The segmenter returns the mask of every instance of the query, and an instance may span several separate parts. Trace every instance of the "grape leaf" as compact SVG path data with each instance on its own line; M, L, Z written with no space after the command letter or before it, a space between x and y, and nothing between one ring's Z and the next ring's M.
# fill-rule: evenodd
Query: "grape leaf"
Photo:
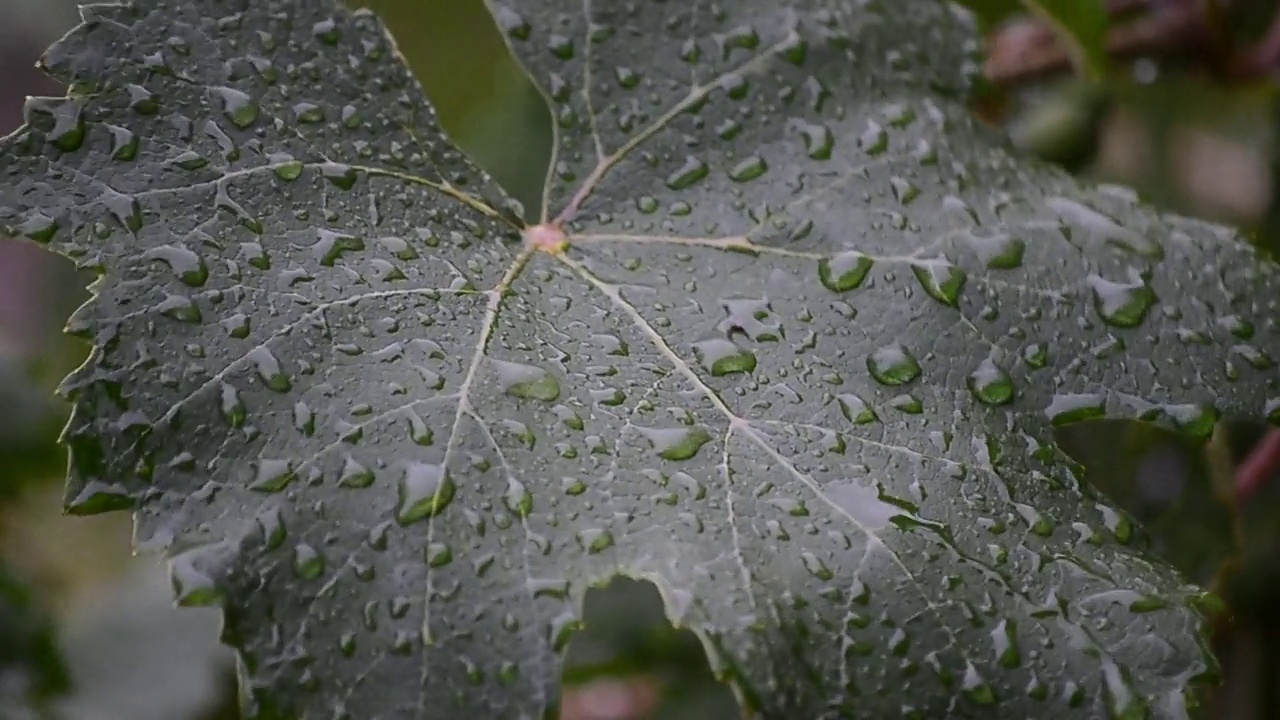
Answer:
M1149 419L1204 437L1220 413L1279 417L1275 267L1222 227L1156 213L1119 188L1086 188L1055 169L1016 158L962 106L976 47L967 18L943 3L687 3L551 0L492 5L493 16L552 108L556 147L537 226L521 228L506 196L448 142L377 18L330 3L140 0L129 6L98 6L45 57L48 70L73 85L70 98L30 100L27 126L3 142L0 224L102 272L93 299L67 323L95 349L63 388L71 401L69 511L134 510L138 545L168 551L179 603L223 605L226 640L240 651L251 714L344 718L530 717L554 711L558 656L576 628L587 587L620 573L654 581L673 620L696 630L746 706L763 717L1183 715L1194 709L1194 682L1213 673L1201 636L1200 591L1140 548L1130 521L1092 493L1052 438L1055 425L1101 416Z

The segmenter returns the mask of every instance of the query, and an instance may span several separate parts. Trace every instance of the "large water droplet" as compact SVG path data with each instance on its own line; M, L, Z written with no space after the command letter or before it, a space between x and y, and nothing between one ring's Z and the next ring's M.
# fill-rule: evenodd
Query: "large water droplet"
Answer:
M903 508L882 499L879 489L873 484L865 484L855 481L833 483L824 489L824 494L846 514L862 527L872 532L888 525L895 516L908 514Z
M362 250L366 247L363 239L349 234L321 228L316 230L317 240L312 246L312 251L318 263L324 266L332 267L335 263L345 252Z
M243 129L253 124L259 115L259 108L249 95L239 90L229 87L215 87L209 92L219 101L223 114L237 127Z
M453 498L457 488L443 465L412 462L406 466L399 485L399 500L396 512L397 521L403 526L435 515L444 510Z
M636 427L650 443L652 447L659 456L665 459L677 461L692 458L701 447L712 440L711 435L703 428L695 426L676 428L654 428Z
M732 341L725 338L716 338L699 342L693 344L694 353L699 363L714 376L722 376L733 373L752 373L757 365L756 356L750 351L740 347Z
M990 685L979 673L973 663L967 663L966 670L961 682L961 690L970 701L980 705L992 705L997 701L994 691Z
M965 284L967 277L964 271L944 258L912 263L913 273L923 289L932 298L950 307L956 307L959 295Z
M293 567L298 577L309 580L319 577L323 572L325 564L323 555L311 545L305 543L301 543L294 548Z
M737 182L745 182L756 179L762 175L767 171L768 167L764 159L757 156L752 156L741 161L730 168L727 173L730 178Z
M267 388L277 392L288 392L292 386L290 379L282 371L279 361L272 352L264 346L259 346L249 351L246 355L247 360L252 363L257 373Z
M1105 413L1105 396L1097 394L1061 394L1055 395L1045 413L1053 425L1059 425L1102 417Z
M869 371L874 379L882 384L890 386L899 386L912 382L921 375L921 368L915 357L904 347L900 345L889 345L876 350L867 357L866 364Z
M1163 257L1163 248L1152 239L1124 227L1111 218L1076 201L1065 198L1050 198L1045 203L1065 221L1081 226L1093 241L1106 243L1131 253L1154 259Z
M603 551L610 547L614 544L614 538L610 531L605 529L593 528L581 530L577 535L578 542L588 553L595 554Z
M1104 321L1115 326L1129 328L1139 326L1149 310L1158 301L1155 293L1144 283L1127 284L1108 281L1097 275L1091 275L1086 279L1093 291L1095 308Z
M505 393L520 398L547 401L554 401L560 396L560 387L557 378L546 370L540 367L490 358L490 363L497 373L499 382Z
M967 378L967 384L970 390L979 401L989 405L1002 405L1011 402L1014 398L1014 386L1008 373L994 363L991 359L987 357Z
M278 492L286 487L294 478L295 474L293 468L292 461L283 459L260 459L254 462L254 479L250 485L251 489L262 492Z
M208 270L203 260L199 255L185 247L173 245L164 245L150 249L143 255L143 259L150 261L161 261L168 265L183 283L193 287L198 287L204 285L208 277Z
M1025 241L1003 234L999 234L987 237L970 234L965 236L965 242L974 252L981 263L990 269L1013 269L1021 266L1025 250Z
M1002 666L1006 668L1015 668L1021 664L1021 656L1016 636L1016 626L1011 620L1003 619L996 624L990 635L993 645L997 661Z
M860 425L878 421L877 413L860 397L852 394L841 394L836 397L843 415L852 423Z
M510 477L504 497L504 502L509 511L518 517L525 518L531 513L533 505L533 496L522 482Z
M346 455L343 468L339 477L339 484L344 487L353 488L365 488L371 486L375 479L375 474L368 468L350 455Z
M818 261L819 278L823 285L829 289L838 292L842 292L857 288L863 283L874 263L871 257L857 251L848 251Z
M709 172L707 165L696 157L688 156L680 167L669 175L665 182L667 187L672 190L682 190L690 187L707 176Z

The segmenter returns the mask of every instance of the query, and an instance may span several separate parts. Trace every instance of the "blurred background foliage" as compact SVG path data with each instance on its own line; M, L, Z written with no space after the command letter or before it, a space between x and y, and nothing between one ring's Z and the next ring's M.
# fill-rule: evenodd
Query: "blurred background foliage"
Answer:
M1159 207L1234 224L1262 248L1280 253L1280 25L1276 0L964 0L987 40L985 74L973 97L974 112L1026 151L1091 180L1130 185ZM60 511L64 455L55 442L67 409L52 395L59 378L82 360L87 348L60 335L61 322L85 298L84 281L67 263L31 246L0 239L0 530L0 720L236 720L231 653L217 643L217 611L172 608L167 572L156 558L130 559L128 517L65 518ZM1059 437L1098 491L1126 510L1114 519L1196 582L1215 588L1229 612L1218 614L1213 638L1225 680L1209 697L1209 716L1231 720L1280 717L1280 621L1270 609L1280 602L1280 493L1266 464L1262 426L1227 418L1207 443L1132 423L1102 422L1068 427ZM437 108L446 131L533 214L545 173L551 133L548 113L538 94L507 54L480 0L358 0L383 16ZM653 585L620 578L588 596L587 629L571 643L561 716L567 720L734 718L733 697L713 676L696 637L669 627ZM62 92L32 67L42 50L78 20L74 0L0 0L0 134L20 125L24 97ZM1253 469L1247 493L1236 491L1248 462Z

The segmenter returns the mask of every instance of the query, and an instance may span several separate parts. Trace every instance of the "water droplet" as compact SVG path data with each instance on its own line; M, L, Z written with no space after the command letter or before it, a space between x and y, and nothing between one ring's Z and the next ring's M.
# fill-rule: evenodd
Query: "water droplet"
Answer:
M1023 351L1022 356L1027 366L1033 369L1039 369L1045 367L1048 361L1048 347L1046 343L1040 342L1029 344Z
M1150 711L1141 695L1134 691L1124 670L1108 657L1103 657L1102 669L1106 705L1109 718L1113 720L1144 720L1150 717Z
M1105 416L1105 396L1096 394L1061 394L1055 395L1045 413L1053 425L1061 425Z
M514 39L523 41L529 39L531 32L531 26L525 18L504 3L494 3L491 7L498 25L502 31Z
M246 409L238 391L235 387L224 382L221 386L221 397L220 404L222 413L230 425L235 428L243 427L246 417Z
M874 422L879 419L875 411L861 398L852 394L842 394L837 397L843 415L851 422L858 425Z
M806 155L810 158L816 160L825 160L831 157L834 144L834 134L828 126L821 124L815 124L802 121L796 121L796 125L799 129L805 148Z
M712 440L711 435L703 428L695 426L676 428L654 428L636 427L650 443L659 456L665 459L675 461L686 460L694 457L701 447Z
M890 386L898 386L913 382L921 373L921 368L915 357L904 347L900 345L889 345L876 350L869 355L866 361L867 367L873 378L882 384Z
M989 405L1002 405L1011 402L1015 395L1013 383L1008 373L994 363L991 359L987 358L967 378L967 384L969 389L978 400Z
M247 94L239 90L229 87L216 87L209 92L219 101L223 113L232 124L241 129L247 128L255 122L259 113L258 104Z
M908 514L904 508L884 500L878 487L873 484L864 484L854 481L836 483L824 488L824 495L859 525L869 531L874 531L888 525L894 517Z
M489 361L497 372L499 382L504 392L517 398L547 401L555 401L560 395L559 381L550 372L540 367L490 358Z
M273 353L264 346L259 346L249 351L245 356L247 360L253 364L257 373L267 388L277 392L288 392L292 386L290 379L283 373L279 362Z
M163 245L149 250L143 255L143 259L150 261L161 261L167 264L183 283L193 287L200 287L206 283L208 276L208 270L203 260L199 255L185 247L173 245Z
M1208 438L1213 432L1219 418L1219 414L1215 407L1196 404L1165 405L1162 409L1177 428L1197 438Z
M801 554L802 563L807 571L812 575L822 581L829 581L834 577L834 573L826 565L823 560L811 552L805 552Z
M351 235L322 228L317 230L317 239L311 248L314 256L319 264L331 268L344 252L365 250L365 245L363 239Z
M358 489L369 487L375 481L375 475L369 468L356 460L351 455L347 455L339 479L339 486Z
M768 168L764 159L757 156L752 156L741 161L729 169L727 173L731 180L738 182L745 182L756 179L765 173Z
M1128 252L1152 259L1159 259L1163 257L1163 249L1158 243L1123 226L1111 218L1076 201L1065 198L1050 198L1045 203L1064 220L1083 227L1093 241L1109 244Z
M201 323L202 315L194 300L186 296L169 294L155 306L157 311L166 316L178 321L186 323Z
M993 705L997 700L993 689L979 673L971 662L966 664L966 670L961 685L962 691L969 700L980 705Z
M547 47L552 55L562 60L568 60L573 58L575 53L573 40L565 35L554 34L550 36Z
M504 497L504 502L509 511L518 517L525 518L531 513L533 505L533 496L523 483L513 478L509 478L507 487Z
M397 521L403 526L435 515L444 510L454 497L456 488L446 469L441 465L414 462L407 465L399 485L399 498L396 514Z
M603 551L614 545L614 538L610 531L605 529L591 528L580 531L577 535L578 542L588 553L595 554Z
M284 489L295 477L291 460L273 459L260 459L254 462L254 478L249 488L257 491L274 493Z
M668 176L665 182L667 187L672 190L682 190L690 187L707 176L709 172L707 165L697 157L687 156L683 165Z
M171 583L178 604L185 607L203 607L217 605L224 596L212 578L199 567L201 561L209 556L210 548L197 548L178 554L170 559L169 566Z
M1093 290L1095 309L1106 323L1119 327L1131 328L1140 325L1150 308L1158 301L1155 293L1144 283L1128 284L1109 281L1097 275L1090 275L1086 280Z
M323 572L325 563L323 555L309 544L301 543L294 548L293 561L294 570L298 577L309 580L319 577Z
M990 634L997 661L1002 666L1006 668L1017 668L1021 663L1021 656L1017 642L1015 625L1011 620L1000 620Z
M30 216L18 226L18 231L26 237L37 243L47 243L52 240L59 226L56 220L36 210Z
M842 252L832 257L820 260L818 267L820 280L825 287L836 292L843 292L857 288L863 283L874 262L869 256L857 251Z
M717 338L698 342L693 344L694 353L699 363L713 375L718 377L734 373L752 373L757 365L756 356L750 351L740 347L732 341L725 338Z
M967 277L964 271L943 257L934 260L912 263L912 269L914 274L924 291L932 298L950 307L957 307L959 295L965 284Z
M1013 269L1021 266L1025 252L1025 241L1002 234L986 237L970 234L965 237L966 244L973 250L980 262L990 269Z

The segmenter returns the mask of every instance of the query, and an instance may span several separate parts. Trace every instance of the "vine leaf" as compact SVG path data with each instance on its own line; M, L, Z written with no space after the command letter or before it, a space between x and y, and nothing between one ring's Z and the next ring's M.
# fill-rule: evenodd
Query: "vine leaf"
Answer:
M1279 417L1277 269L1222 227L1155 213L1118 188L1086 189L1056 170L1016 159L961 104L974 63L968 20L943 3L683 3L547 0L492 4L493 15L552 108L557 138L538 226L520 229L507 199L448 142L377 18L330 3L140 0L129 6L99 6L44 59L73 88L68 99L32 99L25 127L3 142L0 224L102 272L93 299L68 322L95 350L63 387L71 401L69 511L134 510L139 545L168 551L179 603L222 604L255 715L353 718L529 717L554 711L559 654L578 625L585 589L620 572L655 582L673 619L696 630L746 705L762 717L1184 715L1212 664L1201 643L1200 591L1145 551L1130 521L1089 491L1051 436L1054 425L1108 415L1162 422L1205 437L1221 413Z

